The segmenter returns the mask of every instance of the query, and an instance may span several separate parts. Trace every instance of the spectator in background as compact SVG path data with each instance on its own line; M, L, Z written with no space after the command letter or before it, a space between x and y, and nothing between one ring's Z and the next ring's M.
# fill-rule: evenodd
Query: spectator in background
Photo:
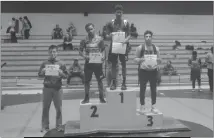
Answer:
M76 77L76 76L81 78L82 80L83 85L84 83L84 74L83 70L79 64L78 59L74 59L74 62L72 66L70 66L68 73L69 74L68 77L67 82L68 86L70 83L70 81L72 77Z
M163 70L163 74L166 75L176 75L177 73L176 69L172 66L172 62L170 60L166 62L168 63L164 66Z
M10 33L11 43L17 43L17 40L15 28L13 23L11 22L10 21L9 26L7 29L6 33Z
M30 30L32 27L31 23L28 18L27 16L22 17L24 18L23 23L24 21L24 28L23 26L24 30L24 33L25 39L29 39L30 34Z
M72 36L77 36L77 32L75 27L73 23L70 23L69 26L68 30Z
M195 82L197 78L199 90L200 92L202 91L201 86L201 59L199 58L197 58L197 51L193 51L192 53L192 57L188 60L188 65L189 65L191 69L191 73L192 87L193 88L192 90L194 93L195 89Z
M130 27L130 32L133 37L137 38L138 36L137 30L133 23L132 23Z
M52 34L52 39L62 39L63 38L63 34L62 27L61 29L57 23L56 28L53 29Z
M180 42L176 40L175 43L175 45L173 45L173 50L177 50L179 46L181 46Z
M214 61L213 57L214 59L213 52L213 47L211 47L211 53L208 53L205 59L205 62L207 66L208 71L207 75L208 75L210 90L210 92L213 92L213 59Z
M14 27L16 33L20 32L19 31L19 21L15 18L13 16L12 21L12 23Z
M177 51L179 46L181 46L180 42L176 40L175 43L175 45L173 45L173 50L175 50L174 58L178 57L177 56Z
M24 31L25 27L24 29L25 24L23 18L21 16L19 19L22 24L22 29L20 31L21 34L23 39L24 39Z
M73 50L73 48L72 41L73 37L70 33L68 29L66 30L67 32L65 35L63 43L63 50L68 50L66 49Z

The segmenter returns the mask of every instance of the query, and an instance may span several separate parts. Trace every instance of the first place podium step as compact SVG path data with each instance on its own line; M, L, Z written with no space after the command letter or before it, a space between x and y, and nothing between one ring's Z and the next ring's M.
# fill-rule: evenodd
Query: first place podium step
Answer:
M136 92L138 92L134 89L120 90L121 89L111 90L108 87L106 90L106 103L100 103L99 99L90 99L90 102L82 105L80 100L80 110L79 108L80 116L80 125L78 130L75 130L75 134L81 133L101 131L102 132L124 133L131 132L150 131L158 129L161 129L163 126L163 115L160 111L157 113L148 112L144 114L143 114L138 111L136 103L137 103L137 99ZM66 132L70 132L72 131L66 130ZM71 127L67 127L68 129Z

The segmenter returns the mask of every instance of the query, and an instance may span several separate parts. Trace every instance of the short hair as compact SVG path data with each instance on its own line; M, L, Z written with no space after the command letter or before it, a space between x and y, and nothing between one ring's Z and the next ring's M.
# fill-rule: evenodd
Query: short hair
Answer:
M172 61L170 60L168 60L167 63L170 62L168 63L172 64Z
M85 29L87 32L88 27L92 25L94 28L94 24L92 23L88 23L85 25Z
M197 55L197 51L193 51L192 54L193 55Z
M49 46L48 50L50 51L50 50L54 49L58 50L58 46L54 45L50 45L52 46Z
M153 32L149 30L147 30L144 32L144 36L148 34L151 34L149 35L153 36Z
M115 5L114 9L115 11L120 10L124 11L123 10L123 6L121 5Z

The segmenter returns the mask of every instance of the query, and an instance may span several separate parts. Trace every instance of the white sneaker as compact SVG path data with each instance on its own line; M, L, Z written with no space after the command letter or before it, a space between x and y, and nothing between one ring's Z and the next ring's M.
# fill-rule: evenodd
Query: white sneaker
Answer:
M193 87L192 92L195 92L195 88L194 89Z
M146 110L145 105L141 105L140 110L141 113L146 113Z
M200 86L198 90L200 92L202 92L202 90Z
M155 105L152 105L151 108L151 112L157 114L160 112L156 109Z

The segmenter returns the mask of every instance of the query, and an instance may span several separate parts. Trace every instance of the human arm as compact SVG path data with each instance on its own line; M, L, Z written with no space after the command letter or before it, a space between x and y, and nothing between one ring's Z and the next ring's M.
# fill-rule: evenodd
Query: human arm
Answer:
M38 74L38 77L41 78L45 77L45 63L43 62L40 66Z
M86 44L85 45L85 40L81 40L80 45L79 51L79 55L85 59L85 60L89 60L89 55L88 57L85 53L84 55L83 49L85 48Z
M161 64L161 60L159 47L156 46L157 56L157 64Z
M68 73L66 69L66 65L63 63L62 63L59 70L59 75L62 79L66 79L68 75Z
M106 60L105 59L105 49L104 40L102 38L99 43L99 47L102 54L102 61Z
M106 27L106 29L104 35L105 40L112 40L112 29L113 27L111 22L109 22L105 25Z
M141 45L136 48L136 49L134 61L136 64L139 64L145 60L143 57L140 57L142 46Z

